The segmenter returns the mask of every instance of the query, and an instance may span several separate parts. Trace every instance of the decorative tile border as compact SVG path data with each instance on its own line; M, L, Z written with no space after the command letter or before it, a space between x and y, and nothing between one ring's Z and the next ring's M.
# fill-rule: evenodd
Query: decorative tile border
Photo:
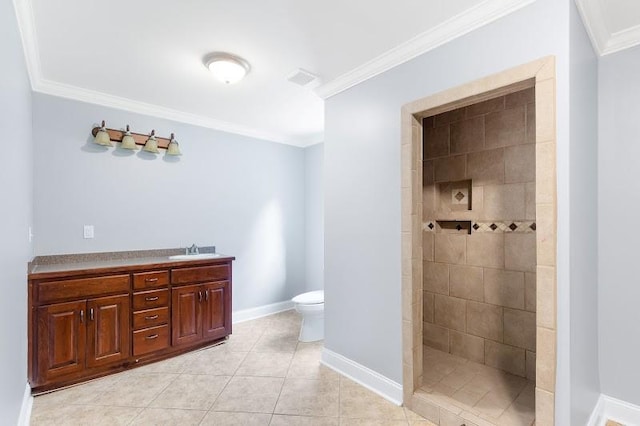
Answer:
M500 221L480 222L472 221L472 233L534 233L536 230L536 221ZM436 220L430 220L423 222L422 229L427 232L437 233L442 231L442 228Z

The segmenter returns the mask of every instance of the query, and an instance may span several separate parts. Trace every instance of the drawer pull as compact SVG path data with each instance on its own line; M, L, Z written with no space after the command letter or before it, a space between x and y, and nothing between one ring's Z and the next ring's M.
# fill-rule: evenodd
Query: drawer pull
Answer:
M145 300L148 301L156 301L160 298L157 296L153 296L155 297L145 297Z
M152 335L146 336L145 339L150 340L158 338L159 336L158 334L154 334Z
M145 320L154 320L159 318L159 316L157 313L156 315L150 316L145 316Z
M157 282L158 280L158 278L147 278L146 277L145 282L149 282L149 283L153 282Z

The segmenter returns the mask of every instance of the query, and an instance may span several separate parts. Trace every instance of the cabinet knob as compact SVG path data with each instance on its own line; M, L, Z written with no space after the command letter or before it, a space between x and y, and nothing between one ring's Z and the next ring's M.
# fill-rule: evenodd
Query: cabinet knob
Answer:
M198 294L199 302L202 302L202 291L198 291Z
M208 301L209 299L209 290L205 290L205 300Z
M94 310L92 307L90 310L90 320L93 321L94 319Z
M83 323L84 321L84 311L82 310L80 310L80 322Z

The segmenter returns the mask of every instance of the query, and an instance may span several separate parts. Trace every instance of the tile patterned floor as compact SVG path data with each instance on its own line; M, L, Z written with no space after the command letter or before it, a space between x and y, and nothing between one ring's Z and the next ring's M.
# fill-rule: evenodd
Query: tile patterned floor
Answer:
M491 424L503 426L531 426L535 420L535 383L524 378L517 376L437 350L424 346L424 361L423 384L420 390L424 397L456 414L463 412L469 413Z
M435 425L408 410L394 405L354 382L319 364L322 343L301 343L297 341L301 318L293 311L283 313L235 325L233 334L225 344L156 363L35 398L31 419L33 425L283 425L311 425L432 426Z

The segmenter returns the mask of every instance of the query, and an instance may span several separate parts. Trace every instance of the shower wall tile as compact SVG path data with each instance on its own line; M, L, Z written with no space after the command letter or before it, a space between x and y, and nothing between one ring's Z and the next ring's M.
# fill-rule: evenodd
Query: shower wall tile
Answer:
M442 113L435 116L435 125L440 126L454 122L464 119L464 109L458 109Z
M424 129L424 158L429 159L438 157L449 156L449 126L441 126L439 127Z
M504 160L505 172L505 183L535 182L535 144L524 144L526 145L513 146L505 148Z
M504 343L533 351L536 349L536 315L535 313L505 308L504 313Z
M466 309L467 301L462 299L441 295L435 295L435 323L443 327L464 332L465 328Z
M556 325L556 270L554 267L538 266L539 288L537 294L537 325L551 329L555 329Z
M525 184L506 184L504 185L492 185L484 187L484 204L480 219L487 221L496 220L515 220L525 217Z
M475 266L498 268L504 268L505 262L505 251L504 240L505 234L473 233L467 236L467 264Z
M434 324L428 323L424 323L423 326L424 328L423 343L428 346L445 352L449 352L449 329Z
M435 213L436 201L436 188L434 184L423 187L422 193L423 209L423 221L433 217Z
M525 310L532 312L536 312L537 299L537 274L528 272L525 275ZM554 288L554 295L555 293L555 286ZM554 303L555 306L555 300Z
M423 292L423 318L424 322L434 323L434 298L435 294L428 292Z
M485 122L484 117L481 116L457 122L450 125L450 150L451 154L457 154L484 150L485 127Z
M513 108L519 106L526 105L535 102L535 91L534 86L530 88L526 89L506 95L505 98L505 108L508 109Z
M536 353L531 351L526 351L525 360L526 358L526 378L535 382L536 378Z
M485 339L456 331L450 331L450 352L455 355L480 363L484 363L484 349Z
M501 307L488 304L469 301L467 302L466 325L467 333L488 339L501 342L503 339L503 308Z
M466 240L465 235L446 234L440 233L442 234L435 234L435 258L436 262L440 262L452 264L465 264L467 259Z
M424 261L423 264L423 289L426 291L447 295L449 294L449 265L442 263Z
M502 184L504 181L504 149L500 148L471 153L467 155L467 177L472 179L474 185Z
M535 107L535 103L529 103L526 107L526 143L536 143L536 128Z
M536 194L535 183L531 182L525 184L525 219L530 220L536 220Z
M423 186L433 185L434 181L434 176L435 172L434 167L434 161L432 160L427 160L423 162Z
M451 296L457 297L469 300L484 301L483 272L483 268L470 266L450 265L450 292Z
M526 377L525 349L517 348L488 340L485 343L485 364L520 376Z
M485 148L492 148L523 144L525 141L525 106L521 106L510 109L502 111L489 114L485 117Z
M506 269L519 271L532 272L536 272L536 233L530 233L528 234L510 233L504 235L505 257L505 265Z
M422 231L422 236L423 258L426 261L434 261L434 247L435 241L434 234L431 232Z
M505 105L505 97L499 97L471 105L466 108L466 117L470 118L475 116L503 110Z
M466 155L456 155L435 159L434 163L435 182L448 182L464 180L466 171Z
M485 302L496 305L517 309L523 309L525 304L525 280L524 273L520 272L497 269L488 269L484 268L484 292Z

